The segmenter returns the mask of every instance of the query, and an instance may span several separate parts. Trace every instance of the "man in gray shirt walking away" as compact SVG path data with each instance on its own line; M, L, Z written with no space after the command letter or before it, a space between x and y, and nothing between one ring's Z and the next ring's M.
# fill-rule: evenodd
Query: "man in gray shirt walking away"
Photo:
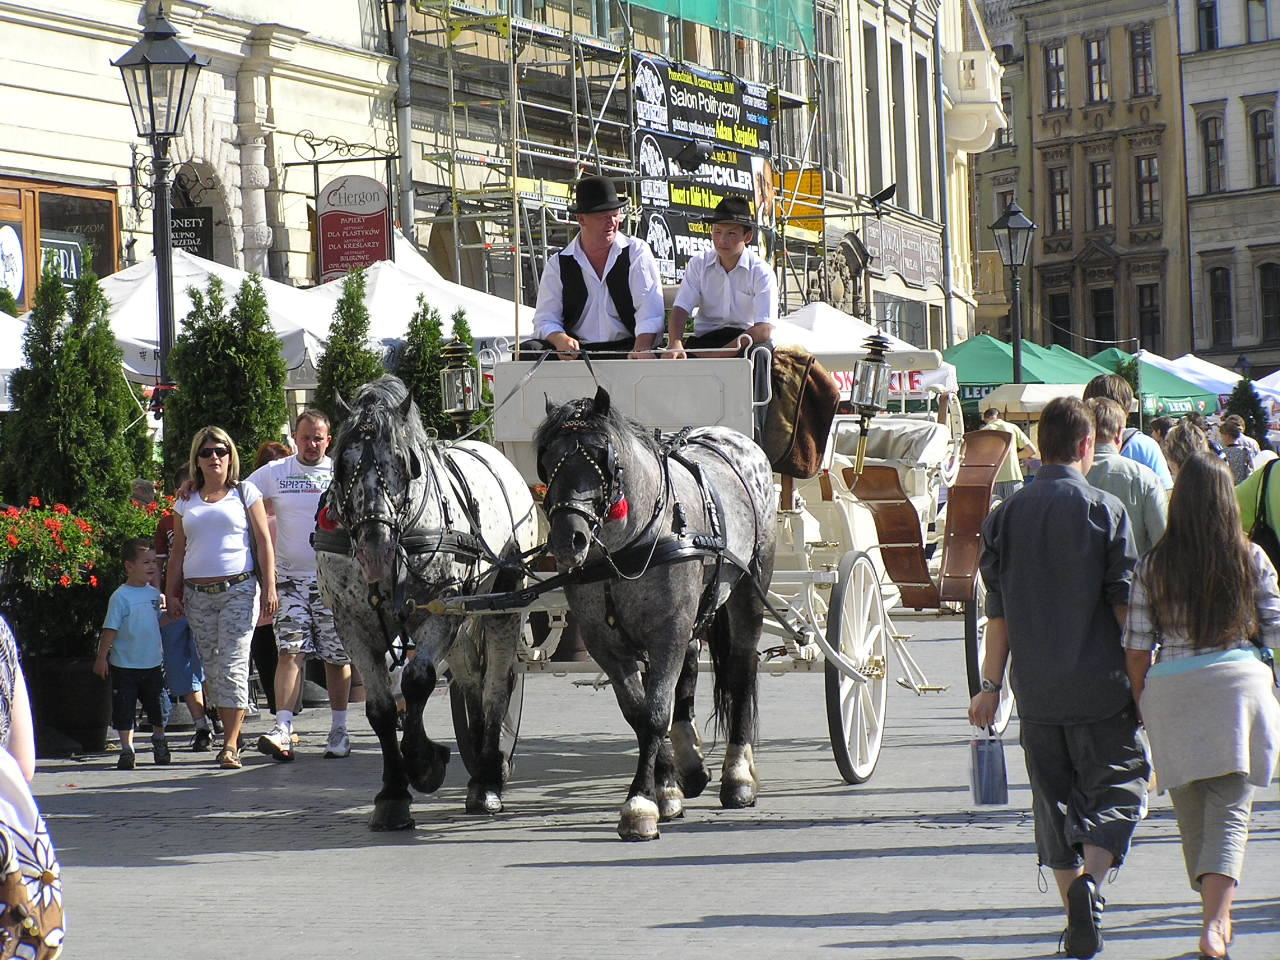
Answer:
M1119 449L1127 416L1118 403L1104 397L1096 397L1087 401L1094 418L1096 439L1094 461L1087 474L1089 483L1116 496L1124 505L1130 521L1135 547L1139 557L1144 556L1165 533L1168 496L1156 473L1144 464L1122 456Z
M992 725L1007 661L1011 658L1010 679L1020 715L1021 740L1031 787L1038 862L1053 869L1068 918L1062 942L1068 957L1091 958L1102 948L1102 898L1097 888L1106 871L1123 863L1134 829L1145 811L1149 766L1126 673L1121 637L1136 554L1125 509L1116 497L1090 485L1085 478L1094 458L1094 423L1086 404L1071 397L1054 399L1044 409L1038 430L1043 463L1034 482L997 506L984 525L981 571L987 590L988 621L981 691L970 701L969 720L979 728Z

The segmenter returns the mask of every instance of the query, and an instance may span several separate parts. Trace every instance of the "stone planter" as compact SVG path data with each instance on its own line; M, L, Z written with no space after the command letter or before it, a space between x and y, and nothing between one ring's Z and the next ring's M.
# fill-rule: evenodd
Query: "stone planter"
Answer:
M74 752L95 753L105 750L110 729L111 709L110 683L92 673L94 657L32 657L27 662L29 688L35 724L38 756L64 756Z

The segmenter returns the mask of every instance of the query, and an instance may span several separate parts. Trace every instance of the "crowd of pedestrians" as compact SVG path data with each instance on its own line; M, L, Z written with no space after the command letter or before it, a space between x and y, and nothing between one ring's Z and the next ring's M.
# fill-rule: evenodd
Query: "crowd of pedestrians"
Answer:
M980 573L986 585L988 623L980 692L970 701L969 720L981 728L993 724L1002 685L1009 681L1020 712L1020 737L1031 787L1037 857L1056 877L1066 919L1060 945L1069 957L1090 958L1103 949L1103 878L1123 864L1152 787L1171 794L1191 886L1201 897L1203 913L1197 957L1226 958L1232 938L1231 906L1242 872L1253 795L1271 782L1280 759L1280 714L1271 649L1280 645L1280 594L1274 562L1257 531L1260 515L1280 534L1280 481L1268 482L1270 454L1245 437L1240 418L1223 418L1216 447L1199 417L1156 422L1159 440L1124 424L1134 395L1122 377L1105 375L1087 385L1084 401L1060 397L1044 407L1037 435L1043 463L1030 484L995 505L986 523Z

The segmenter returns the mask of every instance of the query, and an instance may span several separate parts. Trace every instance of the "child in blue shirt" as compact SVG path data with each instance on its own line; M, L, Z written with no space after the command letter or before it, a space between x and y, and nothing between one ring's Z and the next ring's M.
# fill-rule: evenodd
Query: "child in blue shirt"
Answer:
M171 756L165 733L161 699L164 686L162 641L159 625L162 596L153 584L158 570L156 555L148 538L135 538L124 543L121 556L128 580L111 595L93 671L98 675L111 678L113 724L119 735L122 752L116 769L129 770L134 768L133 730L136 705L140 700L153 728L153 757L156 765L170 764Z

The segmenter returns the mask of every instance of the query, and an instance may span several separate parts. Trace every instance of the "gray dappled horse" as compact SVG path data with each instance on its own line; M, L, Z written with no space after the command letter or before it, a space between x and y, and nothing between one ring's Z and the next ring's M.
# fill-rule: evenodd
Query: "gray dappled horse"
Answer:
M642 426L610 409L609 394L601 387L593 399L576 400L558 407L547 401L547 416L536 434L538 469L547 489L543 505L549 522L548 546L561 571L581 571L564 590L588 651L609 676L622 711L639 741L639 762L617 828L623 840L657 839L659 822L683 816L683 799L699 795L709 780L693 718L699 638L708 638L715 674L714 713L727 738L719 798L724 807L753 806L758 785L752 751L755 730L757 648L762 627L763 598L756 585L767 587L772 575L776 534L772 467L761 450L748 436L720 427L694 429L661 446Z
M436 664L444 659L464 694L477 758L465 801L468 812L495 813L502 809L501 794L509 767L499 748L501 725L509 703L520 628L519 615L485 616L464 628L464 618L430 616L422 607L440 597L517 588L522 582L519 563L507 563L536 544L536 517L529 489L514 467L494 447L478 443L442 444L427 437L412 399L401 380L388 375L361 387L347 412L333 449L334 478L318 517L316 539L319 588L334 616L343 644L364 678L367 692L366 713L383 752L383 785L375 800L371 830L411 828L409 784L422 793L433 793L444 779L449 750L427 738L422 711L437 681ZM414 639L417 654L402 671L402 690L407 705L402 743L396 744L396 711L385 658L397 633Z

